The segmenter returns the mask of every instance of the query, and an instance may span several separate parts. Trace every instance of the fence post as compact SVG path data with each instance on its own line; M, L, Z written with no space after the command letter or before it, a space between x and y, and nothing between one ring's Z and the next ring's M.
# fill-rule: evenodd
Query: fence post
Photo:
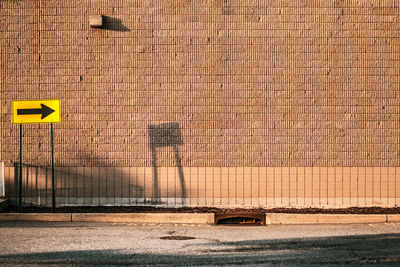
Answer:
M4 162L1 162L0 169L0 177L1 189L0 187L1 192L0 193L0 197L4 197L5 195L5 167Z

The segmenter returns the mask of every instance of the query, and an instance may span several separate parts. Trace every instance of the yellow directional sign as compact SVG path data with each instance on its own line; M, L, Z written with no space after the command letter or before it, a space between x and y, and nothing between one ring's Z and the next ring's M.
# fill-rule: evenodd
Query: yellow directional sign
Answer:
M56 123L60 122L60 100L18 100L13 102L13 124L25 124L30 123L34 124L47 123Z

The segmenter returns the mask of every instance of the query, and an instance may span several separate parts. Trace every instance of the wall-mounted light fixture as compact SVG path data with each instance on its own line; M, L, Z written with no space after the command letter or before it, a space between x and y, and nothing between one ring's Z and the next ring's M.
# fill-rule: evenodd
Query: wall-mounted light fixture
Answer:
M95 28L102 28L103 26L103 16L101 15L93 15L89 17L89 23L90 27Z

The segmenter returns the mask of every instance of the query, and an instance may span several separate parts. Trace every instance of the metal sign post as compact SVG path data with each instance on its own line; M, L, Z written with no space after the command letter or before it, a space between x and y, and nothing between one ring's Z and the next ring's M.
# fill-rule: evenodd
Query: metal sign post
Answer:
M22 212L22 173L23 155L23 140L22 142L23 136L23 126L24 125L20 124L20 132L19 155L19 174L18 185L19 191L18 189L19 194L18 195L19 199L18 204L18 211L21 212Z
M54 161L54 134L53 125L51 122L50 126L50 130L51 148L51 167L52 185L52 208L53 214L55 211L56 204L55 197L55 180Z
M22 210L22 176L23 164L22 160L23 146L22 140L23 136L23 124L35 124L50 123L50 131L51 153L51 164L52 186L52 211L55 212L56 205L55 194L55 181L54 158L54 132L53 123L56 123L60 122L60 100L20 100L16 101L13 101L13 124L20 124L20 133L19 174L19 180L18 182L19 186L18 190L19 194L18 209L20 213Z

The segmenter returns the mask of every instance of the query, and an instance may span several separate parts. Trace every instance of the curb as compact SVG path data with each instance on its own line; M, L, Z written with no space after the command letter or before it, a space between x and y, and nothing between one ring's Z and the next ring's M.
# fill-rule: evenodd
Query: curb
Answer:
M210 225L215 224L215 213L0 213L0 221L25 221L58 222L103 222L126 223L177 224L203 224ZM379 223L400 223L400 214L296 214L274 213L265 214L265 225L272 225L307 224L356 224Z
M71 213L55 213L57 214L51 213L0 213L0 221L38 221L47 222L71 222Z
M214 213L203 213L199 214L189 213L120 213L116 214L104 213L4 213L0 214L0 221L37 221L60 222L107 222L130 223L162 223L191 224L214 224Z
M397 218L400 222L400 216L396 216L392 218L385 214L326 214L282 214L273 213L269 214L266 214L266 224L350 224L375 223L384 223L389 222L394 222Z
M199 214L193 213L120 213L116 214L102 213L72 213L71 221L76 222L108 222L131 223L165 223L188 224L214 224L214 213L203 213Z
M388 222L400 222L400 214L389 214L388 216L387 214Z

